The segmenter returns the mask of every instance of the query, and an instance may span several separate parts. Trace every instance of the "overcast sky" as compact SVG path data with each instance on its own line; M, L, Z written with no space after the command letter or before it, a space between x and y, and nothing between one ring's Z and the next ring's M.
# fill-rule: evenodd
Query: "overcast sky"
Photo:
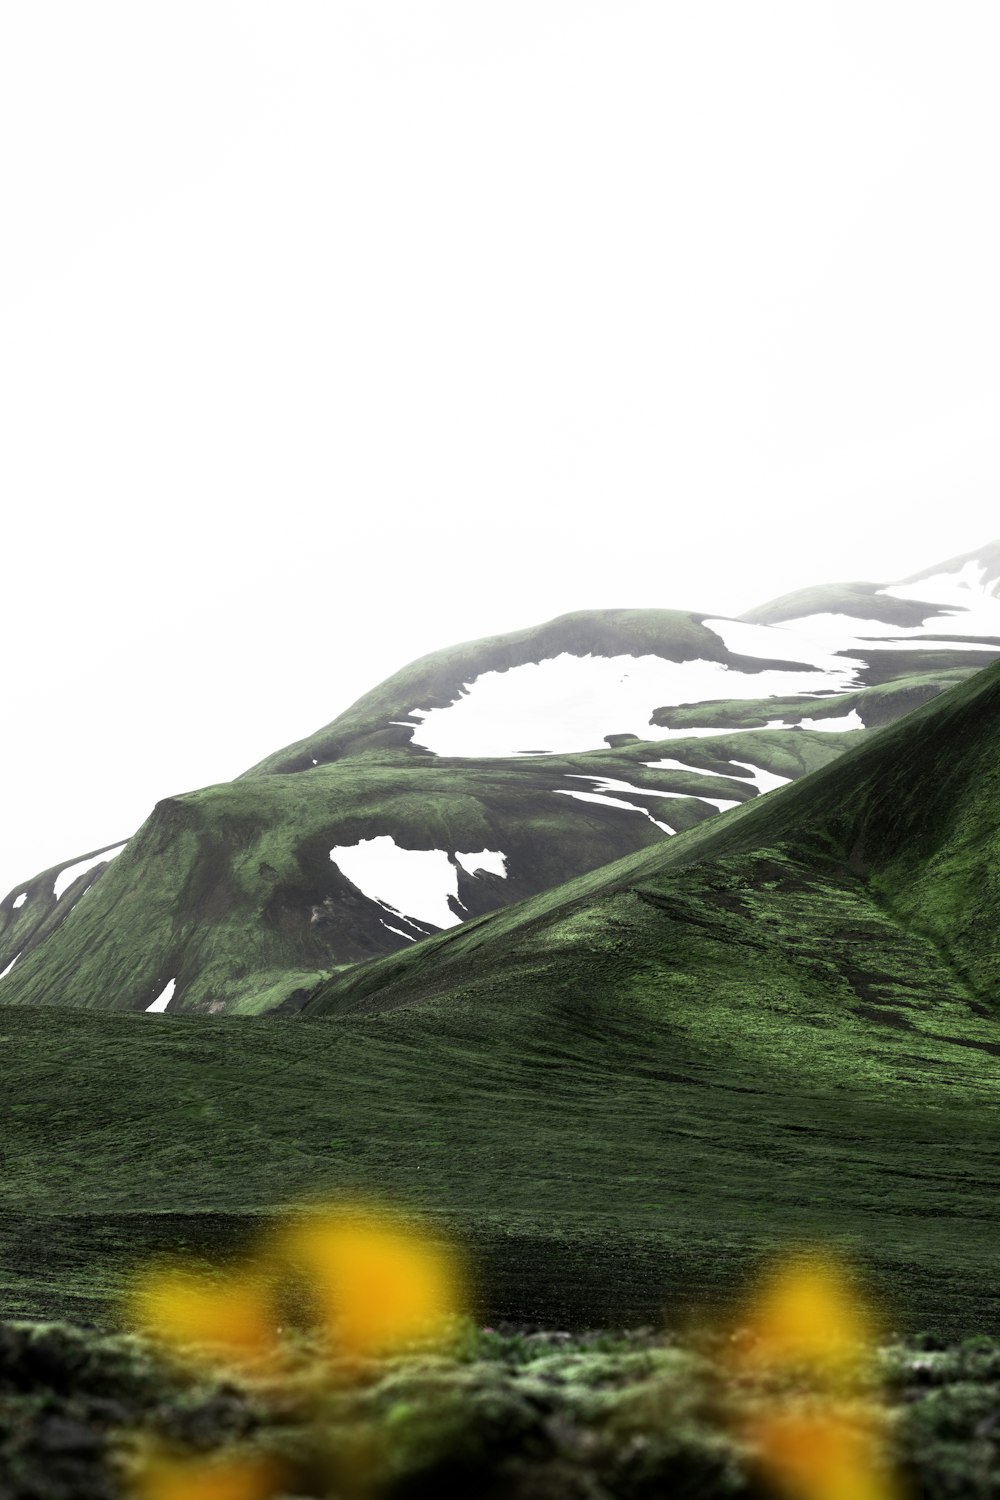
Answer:
M0 894L39 869L131 833L160 797L224 779L331 719L366 689L424 651L587 607L683 607L732 614L789 589L839 577L893 579L1000 534L1000 212L996 190L1000 9L993 3L870 0L267 0L35 0L4 6L0 23L0 452L4 528Z

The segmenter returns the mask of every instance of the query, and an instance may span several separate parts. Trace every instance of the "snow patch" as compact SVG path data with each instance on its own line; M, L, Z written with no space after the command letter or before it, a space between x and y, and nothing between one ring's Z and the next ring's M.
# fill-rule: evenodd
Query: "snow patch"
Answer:
M882 649L893 641L923 634L926 624L909 627L903 627L883 620L865 619L838 613L824 612L795 618L782 623L791 631L811 637L819 647L832 652L846 650L862 656L869 652Z
M733 638L742 640L743 630L768 631L768 656L797 661L811 648L812 662L800 669L742 672L720 663L700 659L675 663L655 655L606 657L562 655L496 672L487 672L465 685L456 701L444 708L412 709L411 718L417 721L412 742L442 756L507 757L577 751L600 745L608 733L633 733L643 740L651 737L651 715L658 707L694 703L710 699L762 698L847 689L856 685L855 675L862 662L821 653L774 627L744 627L738 622L719 621L719 626L736 626Z
M62 870L56 878L53 889L54 896L58 900L80 875L97 865L109 861L117 856L125 846L125 842L119 845L71 865Z
M682 793L633 786L629 783L612 778L600 778L589 776L582 776L578 773L566 773L574 779L585 779L593 781L601 792L616 790L652 797L672 797L685 798L697 794L697 800L715 805L721 812L735 805L742 799L721 799L704 796L700 794Z
M27 899L27 892L21 892L14 900L12 904L14 909L18 909L23 906Z
M474 876L478 871L483 870L497 875L503 878L507 876L506 862L507 856L500 851L492 851L485 849L477 853L466 853L456 852L455 856L456 860L467 873Z
M752 778L740 778L741 780L750 779L756 787L759 793L764 794L790 782L791 778L781 776L749 763L732 761L733 766L740 766L752 772Z
M654 818L648 809L625 801L619 798L608 796L598 793L591 793L562 789L554 789L557 794L568 796L578 800L602 804L621 810L633 810L641 813L668 835L673 835L675 831L672 827Z
M413 850L397 846L392 835L380 835L352 846L337 846L330 850L330 858L347 878L369 898L425 923L444 929L458 924L460 919L448 905L447 896L458 897L457 871L444 850Z
M790 727L783 719L768 720L763 726L715 726L666 728L659 738L677 738L727 736L732 734L761 732L765 729L782 729Z
M414 935L406 932L380 919L381 925L390 931L412 942L416 940Z
M750 763L732 760L727 764L741 767L753 773L750 777L738 777L738 783L744 785L749 783L755 786L759 793L765 793L789 782L791 778L780 776ZM643 763L650 769L673 769L726 778L726 771L709 771L704 768L692 766L676 760L666 758L658 761ZM690 795L697 796L699 800L713 802L718 806L722 805L721 800L704 797L697 793L684 794L673 792L660 792L660 796L673 796Z
M849 651L853 657L876 659L882 651L937 648L943 650L972 649L996 651L996 646L974 637L993 636L1000 637L1000 600L988 597L968 608L944 616L928 614L923 623L917 626L903 627L883 621L867 620L831 613L799 618L787 623L810 635L825 649ZM961 641L942 641L927 637L928 628L961 636Z
M966 562L959 570L942 572L925 578L890 585L877 591L896 598L943 604L963 610L986 599L1000 603L985 585L987 566L973 560Z
M726 773L711 770L669 758L665 758L657 761L643 763L647 768L656 769L670 769L712 776L721 775Z
M771 660L779 660L806 664L815 672L838 674L844 668L844 659L837 654L824 648L809 634L788 629L784 622L779 625L763 625L722 618L705 619L702 623L722 640L727 650L735 654ZM855 667L862 665L858 662L850 664ZM751 696L765 696L759 693Z
M161 1013L165 1011L175 992L176 978L171 978L158 997L149 1005L145 1009L145 1013Z
M846 715L821 718L811 718L805 717L797 721L800 728L818 731L845 732L857 729L864 729L864 723L856 709L852 709Z
M0 979L8 975L21 955L20 956L20 951L8 964L0 974Z

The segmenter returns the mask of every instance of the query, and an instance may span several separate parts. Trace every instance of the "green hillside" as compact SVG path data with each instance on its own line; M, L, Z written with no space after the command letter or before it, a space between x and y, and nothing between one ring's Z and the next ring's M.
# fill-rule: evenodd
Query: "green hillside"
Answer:
M994 1017L997 952L991 928L1000 904L994 860L1000 839L1000 667L992 666L856 747L825 770L665 842L645 856L622 860L485 922L473 923L329 982L310 1002L311 1014L339 1013L362 1004L386 1008L397 994L440 997L477 983L545 987L578 979L577 941L585 935L597 954L610 944L619 988L624 967L666 964L684 978L702 966L674 963L673 940L687 927L739 948L741 961L783 967L801 950L821 991L836 1002L852 963L836 959L840 950L875 961L883 943L934 947L947 971L946 992ZM924 958L886 959L886 979L923 968ZM664 929L648 925L645 908L667 912Z
M306 1194L372 1191L418 1208L461 1234L477 1255L482 1313L579 1325L651 1321L734 1288L768 1245L818 1236L853 1249L900 1330L935 1324L958 1333L995 1325L998 1250L996 1112L1000 1035L994 998L997 820L1000 803L1000 668L992 667L801 781L562 887L321 983L301 1015L250 1019L130 1015L34 1005L0 1011L6 1163L0 1190L0 1267L9 1311L110 1318L117 1272L153 1247L182 1243L215 1257L240 1244L264 1216Z
M405 667L311 737L274 754L234 781L162 800L118 856L75 873L72 859L41 872L0 900L0 1005L51 1005L143 1011L173 982L171 1012L258 1014L297 1002L321 981L436 932L448 917L396 911L354 884L329 857L331 849L391 837L397 851L439 851L450 863L455 886L446 911L462 921L528 899L625 856L658 847L671 830L693 829L717 814L711 798L738 803L758 796L750 767L793 780L824 766L863 735L938 695L982 665L981 651L882 649L851 692L648 707L655 740L620 734L610 706L607 745L575 753L483 757L436 755L414 742L415 711L458 701L470 679L568 653L579 658L656 655L668 662L701 660L750 676L795 662L736 654L696 614L662 610L581 611L530 629L433 653ZM506 873L467 871L456 856L485 849L503 853ZM819 725L854 714L855 729L767 728L768 724L805 718ZM650 770L645 762L665 759L674 766Z
M507 857L507 877L456 870L462 913L474 916L559 885L571 876L663 842L665 835L651 820L628 808L635 796L610 793L614 806L580 802L564 794L584 789L582 777L609 778L676 794L667 799L645 798L651 813L676 828L695 826L717 811L702 796L741 801L758 795L745 767L730 764L730 758L749 759L778 775L797 777L827 763L842 751L845 736L805 731L773 731L698 739L655 740L567 756L474 760L374 750L302 771L240 779L162 801L122 852L60 922L50 875L37 878L38 900L7 911L6 952L24 954L0 985L0 1005L59 1005L131 1011L146 1009L172 977L178 981L172 1011L261 1013L337 969L362 962L408 942L390 932L385 921L416 939L435 929L386 910L365 896L330 862L330 848L390 834L404 848L458 850L502 849ZM643 761L681 754L692 760L693 771L648 770Z

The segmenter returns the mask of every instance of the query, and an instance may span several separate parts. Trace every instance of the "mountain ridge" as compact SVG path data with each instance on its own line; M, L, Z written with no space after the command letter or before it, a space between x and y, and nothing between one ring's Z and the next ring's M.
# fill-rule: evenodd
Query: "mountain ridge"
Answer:
M684 611L578 611L537 627L432 653L396 673L315 734L277 752L228 783L163 800L133 838L42 871L0 900L0 1005L37 1003L247 1013L281 1006L322 978L399 949L489 910L528 899L579 874L644 849L822 766L865 734L934 697L1000 654L1000 544L994 543L895 585L864 585L864 598L892 617L887 635L864 637L852 608L861 585L826 585L809 624L770 626ZM938 596L936 602L895 596L915 590Z

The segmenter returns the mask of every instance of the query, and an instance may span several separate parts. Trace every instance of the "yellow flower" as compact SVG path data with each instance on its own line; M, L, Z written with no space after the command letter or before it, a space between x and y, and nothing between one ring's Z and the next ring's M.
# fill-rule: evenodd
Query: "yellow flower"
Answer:
M236 1271L223 1280L178 1267L152 1269L134 1281L126 1299L126 1318L129 1325L154 1336L197 1360L252 1367L279 1349L267 1280L254 1270Z
M327 1208L299 1218L263 1246L254 1261L227 1274L208 1275L176 1266L154 1268L134 1280L125 1299L127 1324L162 1341L190 1360L236 1365L255 1375L270 1373L286 1350L277 1327L289 1277L304 1281L332 1355L347 1357L346 1377L356 1376L348 1361L397 1353L412 1345L443 1342L465 1302L456 1255L430 1235L383 1209ZM268 1500L281 1489L281 1471L269 1461L233 1455L216 1460L175 1457L155 1447L145 1447L134 1474L133 1500ZM374 1432L361 1425L329 1460L338 1493L355 1497L370 1496L384 1456ZM323 1371L324 1388L333 1372ZM312 1415L321 1423L321 1406Z
M727 1360L732 1374L765 1380L776 1377L794 1382L794 1395L771 1394L757 1401L752 1414L739 1420L741 1435L754 1446L761 1467L788 1500L894 1500L898 1487L879 1456L885 1416L879 1402L869 1395L871 1355L875 1340L874 1320L841 1264L834 1257L813 1252L793 1255L771 1271L746 1311L745 1336Z
M890 1500L896 1493L890 1476L879 1463L878 1434L870 1430L863 1414L829 1409L810 1414L776 1413L763 1416L745 1430L758 1451L760 1463L788 1500Z
M150 1447L140 1458L133 1477L133 1494L136 1500L268 1500L281 1490L283 1477L280 1468L269 1459L229 1456L220 1460L197 1458L179 1458Z
M846 1377L862 1367L875 1338L870 1316L853 1289L843 1268L831 1257L812 1252L793 1256L774 1268L755 1297L749 1316L748 1345L737 1358L748 1369L768 1370L804 1366L831 1377Z
M307 1268L317 1311L335 1352L350 1357L374 1357L390 1354L415 1343L439 1343L446 1338L464 1303L462 1278L455 1254L431 1236L398 1218L376 1210L360 1208L329 1211L300 1220L285 1234L280 1251L294 1264Z

